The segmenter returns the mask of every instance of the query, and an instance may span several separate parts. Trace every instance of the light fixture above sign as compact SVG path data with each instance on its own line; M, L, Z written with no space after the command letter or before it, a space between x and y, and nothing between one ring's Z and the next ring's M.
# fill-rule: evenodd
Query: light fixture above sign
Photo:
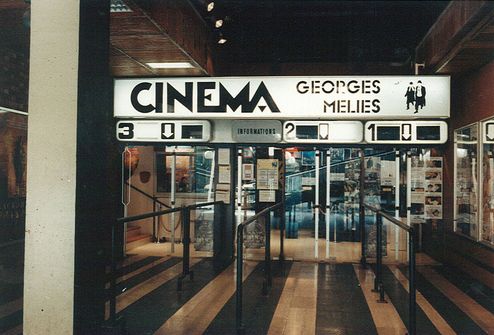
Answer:
M145 63L152 68L157 69L181 69L194 68L194 67L191 63L187 62L165 62L161 63Z

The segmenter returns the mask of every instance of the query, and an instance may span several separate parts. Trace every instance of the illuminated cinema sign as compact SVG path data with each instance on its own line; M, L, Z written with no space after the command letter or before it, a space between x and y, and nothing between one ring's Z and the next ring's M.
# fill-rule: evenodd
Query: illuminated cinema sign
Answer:
M254 77L220 78L210 77L192 78L116 79L114 83L114 116L120 118L212 118L235 119L243 118L270 119L397 119L424 118L448 118L450 114L450 78L446 76L346 76L344 77Z

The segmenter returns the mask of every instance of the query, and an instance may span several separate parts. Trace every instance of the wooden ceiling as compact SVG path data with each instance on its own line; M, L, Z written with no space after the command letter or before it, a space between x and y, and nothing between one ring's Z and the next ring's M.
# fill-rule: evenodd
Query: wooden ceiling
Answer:
M110 18L110 36L111 50L110 65L113 76L118 77L147 76L198 76L207 74L207 35L206 28L201 18L187 1L180 1L138 2L124 1L131 11L123 12L112 12ZM186 62L193 64L193 68L181 69L154 69L146 63L169 63Z
M466 73L481 67L494 59L494 1L453 1L445 10L417 48L416 57L419 62L424 62L426 73L455 74Z
M244 22L246 26L239 32L242 36L230 36L234 41L218 53L212 50L210 21L198 7L204 3L200 0L124 0L131 12L112 12L110 18L110 64L112 76L120 77L191 76L245 74L294 74L294 68L303 69L305 63L313 75L320 68L325 73L343 74L354 69L351 65L354 59L343 59L339 65L334 60L309 58L314 54L311 44L303 48L303 38L295 41L293 35L282 33L289 28L277 27L270 11L266 11L261 23L251 19ZM457 74L474 70L494 59L494 1L452 1L446 8L415 50L415 56L419 62L426 62L427 73ZM25 19L29 12L29 3L23 0L0 0L0 46L16 50L28 57L29 45L29 30ZM317 21L323 21L320 16L336 17L342 25L351 9L346 2L341 13L319 10L311 13L309 4L325 9L326 1L306 1L304 6L298 5L301 1L287 0L254 1L224 0L225 9L230 3L232 26L240 26L243 19L250 16L243 10L254 8L261 14L263 4L275 3L278 7L287 3L297 10L283 12L282 20L290 20L285 15L296 15L308 20L312 17ZM297 59L276 64L272 61L279 61L279 54L261 51L260 45L238 42L256 42L257 38L249 40L245 32L260 30L255 35L262 36L261 29L281 29L281 33L272 34L259 40L268 51L273 47L270 43L278 39L276 52L284 50L279 48L285 46L290 50L303 50L296 53ZM154 69L146 64L157 62L189 62L195 67L191 69ZM361 36L359 31L353 31L351 37L357 41L365 35L365 40L372 40L373 32L368 30ZM248 66L239 71L234 71L248 55L257 56L248 60ZM228 61L228 71L215 71L224 60ZM315 36L307 36L307 40L313 42ZM359 1L360 10L367 3ZM400 10L407 10L407 6L400 4ZM379 71L387 72L385 67L378 67Z
M124 0L132 9L132 13L111 13L111 63L113 76L182 76L205 75L277 75L289 74L318 73L317 68L324 69L320 74L374 74L413 73L412 61L426 62L426 73L454 74L467 72L486 64L494 58L494 1L405 1L401 2L363 1L318 1L274 0L266 1L230 0L216 1L223 12L229 14L229 42L212 56L210 40L210 18L200 9L205 5L203 0L160 0L154 1L134 0ZM161 70L151 69L146 62L173 62L189 61L197 68L186 70ZM170 9L171 3L181 4ZM191 27L197 30L191 33Z

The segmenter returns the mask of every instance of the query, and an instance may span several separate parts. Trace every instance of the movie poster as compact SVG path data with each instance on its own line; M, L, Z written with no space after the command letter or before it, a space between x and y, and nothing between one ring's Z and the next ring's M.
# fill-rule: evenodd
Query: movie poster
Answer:
M365 173L364 177L365 203L380 209L381 203L381 172L382 162L380 157L370 157L365 159ZM373 221L366 222L367 246L366 253L368 257L376 257L377 235L377 231L376 226ZM387 256L387 226L383 223L382 242L382 255ZM371 211L366 209L366 215L372 216L375 214Z
M417 223L424 223L425 219L425 208L424 204L425 200L425 174L424 161L418 156L411 156L411 186L410 184L411 191L411 218L410 220L412 224Z
M425 217L427 219L443 219L442 209L443 207L442 183L443 177L442 179L443 170L442 172L443 162L442 157L431 157L425 161L425 178L424 191L425 197L424 201Z

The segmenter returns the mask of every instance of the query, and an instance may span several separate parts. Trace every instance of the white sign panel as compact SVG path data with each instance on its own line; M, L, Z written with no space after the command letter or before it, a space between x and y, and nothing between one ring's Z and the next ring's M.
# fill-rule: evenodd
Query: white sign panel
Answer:
M406 144L441 144L447 142L447 124L443 121L370 121L365 124L365 142L370 143Z
M228 119L251 118L287 119L399 119L422 118L447 118L450 114L450 76L357 76L319 77L282 77L194 78L116 79L114 83L114 116L121 118L223 118Z
M284 141L290 143L360 143L363 138L363 127L361 122L357 121L288 121L283 124Z
M494 143L494 120L490 120L490 121L483 122L483 142L489 144Z
M119 141L142 142L206 142L210 140L211 128L209 121L177 120L170 121L152 120L126 120L117 122L116 131L116 136Z
M239 120L232 124L232 138L235 143L275 143L281 141L282 131L281 122L274 120L263 120L253 121Z

